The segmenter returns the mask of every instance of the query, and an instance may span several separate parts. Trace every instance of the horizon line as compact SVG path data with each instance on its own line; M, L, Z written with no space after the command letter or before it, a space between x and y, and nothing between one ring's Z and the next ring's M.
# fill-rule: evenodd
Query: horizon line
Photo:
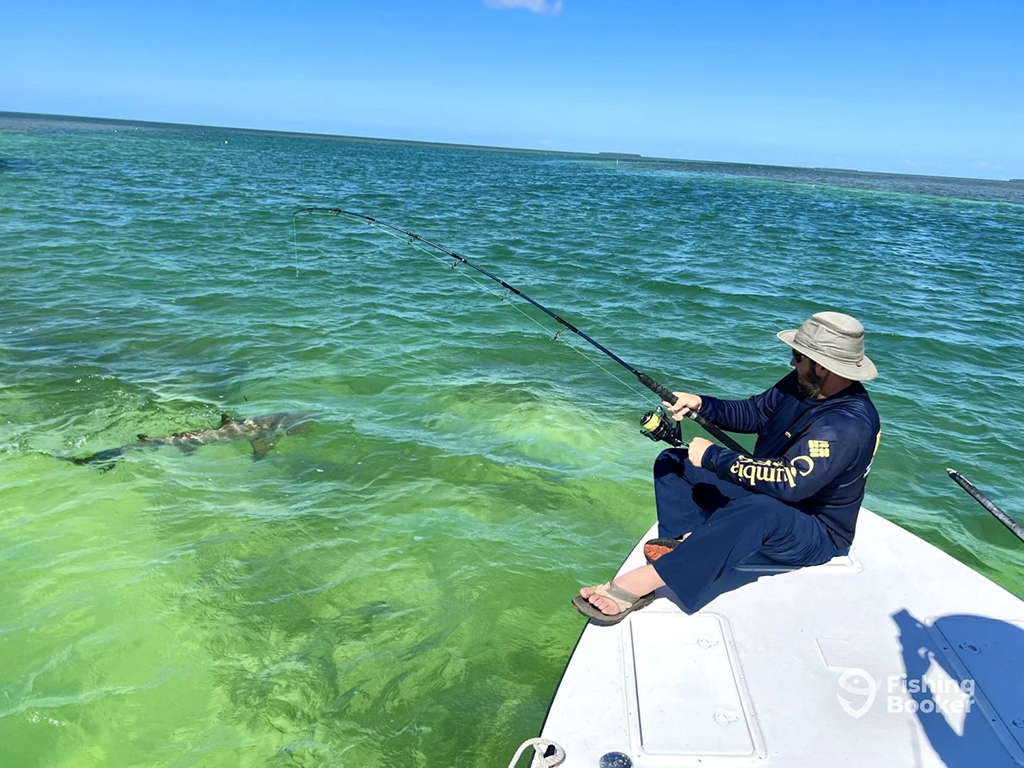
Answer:
M958 179L974 181L1001 183L1020 183L1023 179L989 179L965 176L901 173L890 171L866 171L858 169L815 166L788 166L756 162L708 160L641 155L637 153L609 151L593 152L516 147L436 141L323 133L311 131L289 131L276 129L170 122L127 118L46 113L19 112L0 110L0 116L70 119L79 121L117 123L132 125L193 128L244 132L263 135L286 136L348 141L363 141L478 150L557 155L601 159L656 161L672 163L693 163L728 166L749 166L771 169L792 169L928 179Z

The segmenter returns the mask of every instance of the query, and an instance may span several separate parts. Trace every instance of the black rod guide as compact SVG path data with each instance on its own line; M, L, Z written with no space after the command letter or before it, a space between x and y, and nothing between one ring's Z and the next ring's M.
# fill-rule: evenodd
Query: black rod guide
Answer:
M479 272L535 307L578 336L634 375L640 383L669 404L675 404L677 398L671 391L645 373L641 372L584 332L539 302L477 264L449 249L410 231L372 217L338 208L307 207L293 211L293 217L302 214L327 214L347 217L402 234L413 242L417 242L432 248ZM689 416L721 443L732 450L745 454L750 452L719 428L698 413L691 411Z

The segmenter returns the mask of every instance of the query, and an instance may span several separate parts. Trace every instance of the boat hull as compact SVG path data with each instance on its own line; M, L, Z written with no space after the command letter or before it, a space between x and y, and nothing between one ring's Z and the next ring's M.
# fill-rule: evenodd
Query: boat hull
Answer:
M850 553L821 566L793 569L765 560L750 562L719 580L704 607L687 615L668 588L659 590L656 601L613 627L587 624L565 670L540 735L566 748L566 768L594 767L607 752L624 752L638 768L742 766L932 766L955 765L1024 766L1024 601L905 530L862 508L856 541ZM654 526L624 561L620 573L643 565L642 541L655 535Z

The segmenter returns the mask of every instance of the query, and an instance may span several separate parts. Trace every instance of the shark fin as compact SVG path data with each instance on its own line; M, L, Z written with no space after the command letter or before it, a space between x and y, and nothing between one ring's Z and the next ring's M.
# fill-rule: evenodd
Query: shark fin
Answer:
M274 443L264 438L258 438L250 440L253 450L252 457L254 461L262 460L270 450L274 447Z

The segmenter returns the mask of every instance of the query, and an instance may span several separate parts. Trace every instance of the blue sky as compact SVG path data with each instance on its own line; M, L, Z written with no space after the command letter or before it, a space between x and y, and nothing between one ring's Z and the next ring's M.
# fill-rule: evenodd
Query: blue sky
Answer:
M595 0L410 0L289 4L261 2L93 3L14 0L5 4L0 32L0 110L80 115L560 150L632 152L652 156L995 178L1024 178L1024 1L772 0L723 2Z

